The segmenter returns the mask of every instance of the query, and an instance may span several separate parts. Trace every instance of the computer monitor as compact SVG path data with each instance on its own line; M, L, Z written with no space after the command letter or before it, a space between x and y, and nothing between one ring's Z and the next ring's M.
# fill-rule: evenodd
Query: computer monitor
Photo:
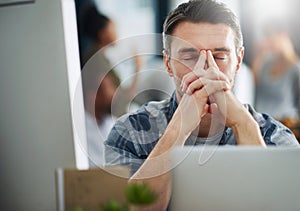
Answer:
M25 211L56 210L55 179L55 169L59 167L66 168L87 167L87 160L83 156L80 160L76 149L82 149L84 140L84 119L83 100L79 93L76 99L74 98L76 86L80 86L80 67L76 23L75 6L72 0L49 0L37 1L4 1L12 3L6 6L0 3L0 99L0 167L1 171L0 178L1 193L0 198L1 210L11 211L20 210ZM75 120L79 120L79 124L74 124Z
M246 211L261 210L265 211L299 210L300 206L300 170L299 166L300 160L300 148L285 148L237 147L211 147L205 146L203 147L185 147L175 148L171 154L171 161L173 166L175 166L172 170L172 195L170 205L171 211L188 210L223 210L238 211L242 210Z

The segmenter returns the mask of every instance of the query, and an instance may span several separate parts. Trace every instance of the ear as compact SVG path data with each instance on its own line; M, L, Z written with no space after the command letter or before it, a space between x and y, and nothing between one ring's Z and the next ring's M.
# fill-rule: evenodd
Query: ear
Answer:
M237 59L236 72L239 70L242 64L244 55L244 47L241 47L238 52L237 55Z
M165 66L170 77L173 77L173 73L170 65L169 56L166 50L163 50L163 57Z

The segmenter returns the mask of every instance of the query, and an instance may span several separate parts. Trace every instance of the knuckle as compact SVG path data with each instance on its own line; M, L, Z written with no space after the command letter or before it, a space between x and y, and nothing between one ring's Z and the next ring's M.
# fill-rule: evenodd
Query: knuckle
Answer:
M205 78L199 78L198 80L200 81L202 85L206 85L207 84L209 80Z
M221 86L225 88L227 87L227 83L224 81L219 81L221 82Z
M215 79L219 78L218 77L218 76L217 72L213 70L211 73L212 77Z
M201 69L200 71L197 67L193 72L194 76L197 77L201 76Z
M185 74L182 78L182 81L183 83L186 82L187 76L189 74Z
M194 76L193 72L190 72L184 76L186 76L186 79L187 81L191 81Z
M197 86L196 82L192 82L194 83L191 83L189 87L191 91L192 90L195 90Z

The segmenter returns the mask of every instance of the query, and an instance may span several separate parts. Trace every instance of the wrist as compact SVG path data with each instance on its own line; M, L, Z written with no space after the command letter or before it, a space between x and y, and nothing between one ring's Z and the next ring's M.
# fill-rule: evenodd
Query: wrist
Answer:
M238 123L232 126L232 129L237 141L237 144L240 145L258 145L265 146L265 143L262 136L261 135L260 129L258 124L250 114L249 115L248 117L244 119L243 123Z
M165 133L168 133L173 134L174 142L175 145L184 145L184 144L186 140L190 135L192 131L187 129L184 125L182 119L180 115L174 115L170 122L169 123L166 129Z
M247 117L243 119L243 121L236 122L235 124L230 127L234 130L232 131L237 131L245 133L246 132L254 128L254 129L258 127L258 125L255 120L251 117Z

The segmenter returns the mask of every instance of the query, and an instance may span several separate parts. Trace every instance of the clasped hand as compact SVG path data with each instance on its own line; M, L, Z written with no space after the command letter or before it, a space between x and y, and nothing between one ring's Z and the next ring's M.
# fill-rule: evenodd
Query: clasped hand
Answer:
M182 78L181 89L184 94L179 105L179 109L180 109L185 118L184 126L186 131L192 131L199 125L202 118L207 114L217 115L217 118L227 126L230 127L239 123L241 119L239 113L244 109L242 105L235 97L231 91L231 84L227 76L220 70L216 63L210 50L206 51L202 50L193 71L187 74Z

